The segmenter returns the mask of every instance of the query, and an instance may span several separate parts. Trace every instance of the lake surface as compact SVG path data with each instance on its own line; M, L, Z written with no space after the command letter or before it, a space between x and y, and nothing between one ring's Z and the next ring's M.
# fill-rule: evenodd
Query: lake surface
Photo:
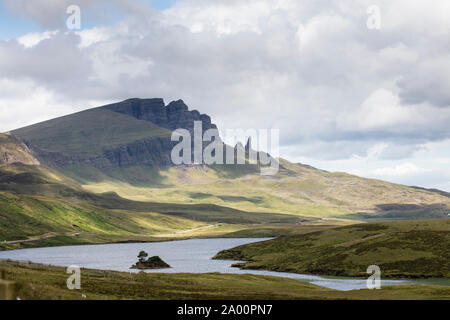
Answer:
M257 270L241 270L230 266L239 261L221 260L211 260L219 251L254 242L268 240L267 238L227 238L225 239L195 239L165 242L147 243L132 243L74 246L38 248L9 251L0 251L0 259L9 259L21 261L27 261L58 266L64 266L75 265L86 268L131 272L140 272L130 268L137 260L137 255L143 249L151 256L158 255L173 268L168 269L146 270L146 272L169 273L209 273L213 272L243 274L270 275L292 278L329 288L340 290L349 290L366 288L366 279L337 278ZM399 280L382 280L382 285L406 284L414 282Z

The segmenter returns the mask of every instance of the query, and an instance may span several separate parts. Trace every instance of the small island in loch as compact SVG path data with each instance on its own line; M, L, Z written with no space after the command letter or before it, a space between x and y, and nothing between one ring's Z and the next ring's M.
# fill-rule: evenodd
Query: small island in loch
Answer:
M154 256L147 259L148 255L145 251L141 251L138 256L138 260L139 259L137 263L130 268L133 269L155 269L172 268L158 256Z

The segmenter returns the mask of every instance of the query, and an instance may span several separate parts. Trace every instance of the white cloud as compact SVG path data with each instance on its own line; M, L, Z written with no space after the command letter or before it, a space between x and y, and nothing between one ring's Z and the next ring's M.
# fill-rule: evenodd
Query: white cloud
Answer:
M278 6L272 1L233 1L229 2L221 1L197 1L197 3L189 1L181 1L172 8L165 10L165 16L167 22L175 21L189 28L190 31L195 33L213 31L220 35L235 34L241 32L249 32L262 33L260 20L271 15L272 11Z
M414 108L403 106L400 104L399 97L390 91L385 89L379 89L370 94L370 95L362 104L360 109L356 112L351 112L343 116L338 123L339 126L344 129L354 127L360 130L369 130L387 128L404 124L415 124L421 121L422 117Z
M108 29L104 28L95 27L91 29L87 29L80 31L76 32L76 34L80 36L81 40L80 43L80 47L83 48L88 47L94 44L101 42L107 41L110 37L110 33Z
M427 171L428 170L423 169L412 163L405 163L397 165L394 167L388 167L375 169L372 173L377 176L388 176L392 177L409 175L414 174L423 173Z
M48 39L59 32L56 30L54 31L36 32L26 34L26 35L22 36L17 39L19 43L28 48L32 47L38 44L42 41Z
M36 85L30 81L15 81L7 79L0 79L0 105L1 131L8 131L16 128L20 126L28 125L45 120L49 117L61 116L72 110L70 106L62 104L56 103L55 98L51 91Z

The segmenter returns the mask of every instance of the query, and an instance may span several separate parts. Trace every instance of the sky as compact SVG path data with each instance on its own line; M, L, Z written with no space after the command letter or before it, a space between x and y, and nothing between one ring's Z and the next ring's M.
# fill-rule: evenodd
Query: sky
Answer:
M341 171L403 184L450 190L450 0L363 0L359 1L343 0L172 0L0 0L0 128L2 132L85 109L134 97L146 98L161 97L167 102L183 99L190 108L209 114L220 129L280 129L280 155L288 160L307 164L331 171ZM80 29L69 29L66 22L72 16L66 10L72 4L80 7Z

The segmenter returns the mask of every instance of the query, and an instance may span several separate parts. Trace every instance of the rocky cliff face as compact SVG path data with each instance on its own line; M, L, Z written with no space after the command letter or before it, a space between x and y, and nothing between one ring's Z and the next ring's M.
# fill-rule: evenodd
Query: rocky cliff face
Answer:
M41 161L43 163L51 167L65 167L75 165L85 165L92 166L99 169L116 167L120 168L124 168L136 165L163 166L169 166L172 164L171 159L171 151L173 147L177 142L173 142L168 138L161 138L157 137L135 141L111 149L105 148L101 156L90 156L76 155L68 156L58 152L52 152L44 151L31 143L26 142Z
M183 128L193 132L194 125L194 121L202 121L202 126L204 131L210 129L217 129L216 125L212 124L209 116L205 114L201 114L196 110L189 111L188 107L182 100L174 101L165 106L163 99L157 98L152 99L131 99L103 107L112 111L117 112L131 116L137 119L151 122L163 128L174 130L181 128Z
M9 134L0 134L0 165L7 165L17 163L22 163L28 165L39 165L39 160L35 159L26 145L22 143L12 135L8 133Z
M180 128L185 129L193 133L195 121L201 121L203 132L209 129L217 129L216 125L212 123L210 117L195 110L190 111L188 107L182 100L174 101L165 106L164 100L159 98L147 99L139 99L135 98L103 107L106 109L131 116L139 120L143 120L151 122L160 127L168 129L172 131ZM105 150L104 156L112 166L123 167L142 164L160 166L167 166L172 164L170 157L171 151L174 146L177 142L173 142L168 138L154 138L132 142L114 149Z
M172 142L169 138L154 138L145 140L137 141L131 143L114 149L105 150L104 155L110 165L117 167L127 167L141 164L159 166L168 166L172 164L170 156L171 156L171 151L176 142Z

